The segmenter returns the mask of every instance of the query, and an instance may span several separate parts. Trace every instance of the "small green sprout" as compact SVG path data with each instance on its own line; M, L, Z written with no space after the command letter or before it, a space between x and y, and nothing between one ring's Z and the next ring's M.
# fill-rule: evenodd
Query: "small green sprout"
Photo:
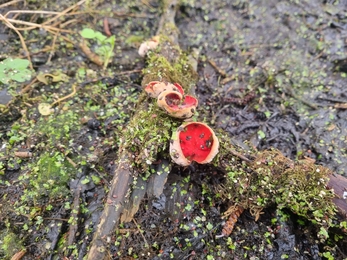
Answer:
M332 252L327 251L329 252L325 252L322 254L324 258L328 259L329 260L334 260L334 256L330 253Z
M213 225L209 222L208 223L206 226L206 227L209 231L213 229Z
M97 44L98 45L95 49L95 53L99 55L103 60L105 65L103 67L105 70L112 56L114 56L113 49L114 51L115 43L115 35L108 37L99 32L89 28L84 28L80 33L83 38L90 40L94 40Z

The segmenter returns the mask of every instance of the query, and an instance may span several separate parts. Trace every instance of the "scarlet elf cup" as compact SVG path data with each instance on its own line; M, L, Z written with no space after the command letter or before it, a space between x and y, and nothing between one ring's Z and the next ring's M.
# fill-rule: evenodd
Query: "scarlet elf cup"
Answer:
M170 142L170 155L173 161L178 164L182 166L189 166L194 160L198 163L203 164L211 162L215 156L218 152L219 146L219 142L214 132L210 127L203 123L199 122L185 122L174 132L172 138Z
M206 124L199 122L185 122L174 132L170 141L170 156L175 163L184 166L188 166L194 161L198 163L203 164L211 162L218 152L219 146L219 142L213 130ZM177 83L172 84L168 82L153 81L148 83L144 89L150 97L157 98L157 105L164 110L172 117L183 119L188 119L192 117L196 110L199 101L193 96L185 95L182 86Z

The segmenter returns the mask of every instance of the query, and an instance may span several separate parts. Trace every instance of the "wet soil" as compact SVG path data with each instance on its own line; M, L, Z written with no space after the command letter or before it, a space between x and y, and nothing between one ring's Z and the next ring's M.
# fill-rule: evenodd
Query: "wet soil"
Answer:
M63 73L69 77L68 82L34 83L28 92L18 95L29 83L0 85L0 93L12 93L12 99L0 116L0 257L6 259L25 249L24 259L82 259L87 253L100 216L113 170L116 166L119 141L129 119L136 109L136 103L141 91L141 72L146 63L137 53L138 45L155 34L160 16L160 4L156 1L117 1L113 4L98 1L94 3L83 3L76 14L61 18L59 25L74 32L64 32L57 36L46 30L27 30L23 32L34 66L34 77L40 73ZM346 129L347 97L344 90L347 82L346 55L347 21L347 1L290 1L260 0L227 2L229 1L183 1L176 17L180 46L186 53L199 50L198 67L199 80L195 89L200 104L199 119L207 122L214 128L221 128L228 132L231 138L240 144L247 140L251 146L260 151L274 146L291 159L310 158L338 173L347 177ZM215 238L220 234L226 219L221 218L232 202L221 200L214 187L223 183L225 176L211 167L194 165L188 168L173 167L163 193L157 198L145 198L132 222L120 224L110 244L110 259L347 259L347 237L338 230L332 230L327 241L320 241L317 235L320 231L315 225L287 210L277 210L276 205L265 209L257 221L246 211L241 215L230 237ZM107 17L111 33L116 36L114 54L107 70L95 65L77 45L82 39L77 32L86 27L105 33L103 21ZM16 33L1 23L0 28L0 58L15 57L26 57ZM20 2L4 7L1 13L20 9L64 11L75 2L32 1L26 6ZM52 116L42 116L38 111L38 103L51 102L72 92L71 85L76 83L78 87L75 95L57 106ZM45 15L22 14L9 17L39 24L49 19ZM30 157L18 156L17 152L31 153ZM90 49L95 50L97 44L90 41Z

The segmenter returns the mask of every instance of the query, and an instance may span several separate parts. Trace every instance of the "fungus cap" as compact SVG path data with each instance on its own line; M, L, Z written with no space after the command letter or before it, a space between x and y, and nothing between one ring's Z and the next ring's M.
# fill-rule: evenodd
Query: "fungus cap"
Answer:
M156 48L159 44L159 36L156 36L151 39L142 43L139 48L138 54L142 57L145 57L149 50L152 50Z
M188 166L194 161L200 164L203 164L211 162L218 152L219 148L219 141L214 132L210 127L203 123L199 122L187 122L178 127L177 129L173 134L172 138L170 142L170 155L173 161L177 164L184 166Z
M182 87L177 83L172 84L172 83L157 81L154 81L150 82L146 85L145 90L149 96L153 98L157 98L159 95L161 93L167 90L174 91L181 93L183 96L184 92L184 91Z
M159 94L157 101L158 106L165 110L169 115L176 118L185 119L192 117L196 110L197 104L198 106L198 101L195 97L187 95L183 96L180 92L167 90Z

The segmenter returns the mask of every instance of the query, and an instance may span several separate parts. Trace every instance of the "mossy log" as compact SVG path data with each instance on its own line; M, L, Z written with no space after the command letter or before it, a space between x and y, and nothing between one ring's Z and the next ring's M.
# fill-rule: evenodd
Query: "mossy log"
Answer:
M133 188L134 181L144 186L146 182L140 178L136 178L141 174L145 174L151 171L150 165L157 159L157 155L167 149L164 143L168 143L171 133L171 128L179 122L170 118L164 113L144 94L140 96L137 108L137 112L130 121L122 144L120 147L118 161L117 165L101 218L94 235L93 239L88 255L88 259L92 260L97 259L109 259L108 246L112 239L116 226L119 222L123 213L123 221L129 220L136 212L141 199L144 195L141 189L136 189L136 183ZM161 80L171 82L178 82L185 86L190 86L196 82L197 77L195 73L190 71L191 67L180 62L186 60L177 44L178 29L175 26L174 19L177 6L177 0L163 1L163 14L159 24L158 34L162 35L161 45L157 52L152 54L148 65L144 72L144 76L142 84L144 87L149 81ZM169 168L165 167L165 173L162 178L161 182L165 183L165 177L169 172ZM160 191L154 189L152 184L152 190L153 194L160 193ZM159 181L152 178L151 182ZM136 202L133 200L139 198Z
M275 205L279 209L289 209L294 213L305 218L319 227L320 231L318 235L322 241L328 239L328 228L333 227L341 228L346 234L345 225L341 221L345 221L347 217L346 213L347 205L345 194L347 186L347 179L341 176L336 175L326 167L315 164L313 160L307 159L295 161L285 157L280 151L273 149L258 152L254 151L249 151L243 148L238 152L251 159L246 161L239 157L235 156L235 152L230 153L230 149L237 149L237 146L231 146L226 139L216 163L219 169L226 174L226 180L224 184L219 186L215 191L221 194L221 197L226 198L231 201L233 207L238 206L244 209L248 209L253 216L257 219L264 208Z
M226 175L226 183L222 186L216 187L215 191L221 194L223 198L245 209L249 209L252 214L256 216L260 214L262 209L275 203L279 208L287 208L319 225L325 230L332 226L337 212L346 220L347 204L344 193L347 189L347 179L336 175L326 168L315 164L311 161L307 160L295 162L285 157L278 150L272 150L260 152L250 150L233 143L226 133L218 131L217 135L220 139L221 145L219 154L211 164ZM161 192L171 167L168 149L172 131L183 122L170 117L157 106L155 101L143 93L140 97L136 111L125 130L124 136L119 151L117 165L101 218L93 239L87 259L109 259L108 248L118 223L130 221L137 210L142 198L145 194L158 196ZM159 26L160 43L159 47L148 55L142 85L144 86L151 81L179 82L185 89L186 93L191 93L198 76L177 44L177 38L178 32L174 22L175 11L177 7L177 0L164 2L164 13ZM162 159L161 163L157 163L158 158Z

